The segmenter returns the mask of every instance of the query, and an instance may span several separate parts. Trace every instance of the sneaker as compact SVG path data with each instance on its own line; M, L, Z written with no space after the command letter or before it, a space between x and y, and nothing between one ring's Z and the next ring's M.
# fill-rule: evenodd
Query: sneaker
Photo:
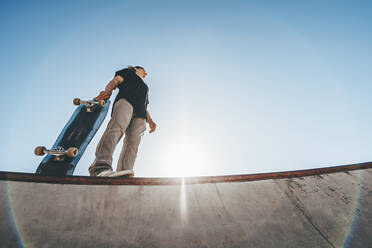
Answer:
M132 170L124 170L115 172L114 173L109 175L109 177L133 177L134 175L134 171Z
M111 170L105 170L101 172L96 175L98 177L109 177L114 174L115 174L115 172Z

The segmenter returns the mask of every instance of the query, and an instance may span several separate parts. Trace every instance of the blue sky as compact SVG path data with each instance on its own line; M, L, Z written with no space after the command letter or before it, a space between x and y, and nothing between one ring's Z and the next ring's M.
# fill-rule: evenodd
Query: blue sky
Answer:
M0 92L2 100L0 132L1 158L0 171L34 172L42 159L33 155L33 148L38 145L51 146L74 110L72 98L90 99L103 89L116 71L131 64L144 66L149 74L145 81L150 87L150 101L149 110L158 127L157 132L143 136L134 170L137 176L183 176L237 174L301 169L370 161L372 157L370 148L372 116L369 95L371 91L372 23L370 1L114 1L2 1L0 11L1 52L0 61ZM94 151L109 118L108 117L83 156L75 171L75 175L88 175L87 169L94 159Z

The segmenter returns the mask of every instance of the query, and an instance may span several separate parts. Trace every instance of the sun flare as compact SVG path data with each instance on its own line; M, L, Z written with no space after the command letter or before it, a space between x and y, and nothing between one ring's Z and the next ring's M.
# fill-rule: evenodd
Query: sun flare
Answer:
M189 138L185 138L180 140L180 142L168 145L167 149L165 149L164 160L164 176L169 177L188 177L206 175L209 165L209 157L208 152L205 145L199 140Z

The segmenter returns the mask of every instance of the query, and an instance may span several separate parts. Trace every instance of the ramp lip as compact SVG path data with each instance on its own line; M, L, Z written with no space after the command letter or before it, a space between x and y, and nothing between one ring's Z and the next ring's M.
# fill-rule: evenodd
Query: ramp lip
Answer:
M342 172L346 172L356 170L360 170L372 168L372 162L360 163L311 169L289 171L251 174L229 175L213 176L191 177L184 177L184 181L182 177L166 178L145 178L141 177L129 178L108 178L84 176L48 176L38 175L31 173L14 172L0 171L0 181L15 181L41 183L62 184L87 185L175 185L184 183L187 184L223 183L232 182L243 182L264 180L277 179L283 179L304 177Z

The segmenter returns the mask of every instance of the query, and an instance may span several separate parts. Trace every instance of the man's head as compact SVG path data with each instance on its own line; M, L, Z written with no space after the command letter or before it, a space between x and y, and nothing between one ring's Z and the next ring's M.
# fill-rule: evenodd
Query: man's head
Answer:
M135 66L131 67L131 65L129 68L133 69L137 75L143 79L147 76L147 74L144 68L140 66Z

